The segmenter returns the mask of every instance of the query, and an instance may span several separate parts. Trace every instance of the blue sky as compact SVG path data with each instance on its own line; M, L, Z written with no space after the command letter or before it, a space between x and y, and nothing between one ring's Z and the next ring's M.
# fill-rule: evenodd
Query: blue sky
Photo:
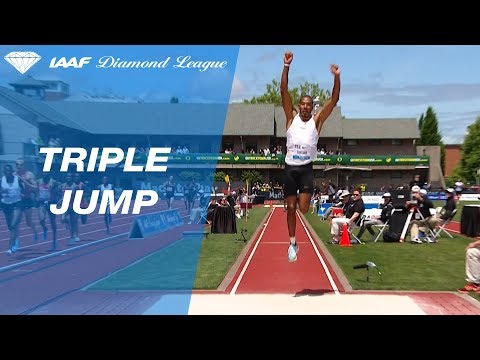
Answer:
M242 46L240 49L231 97L233 101L247 98L264 93L267 83L280 78L285 50L292 50L294 57L290 70L290 85L294 86L305 81L319 83L322 88L331 90L334 81L329 70L330 63L337 63L341 71L341 98L339 104L342 109L342 114L348 118L418 118L430 105L436 111L439 127L445 143L460 143L469 125L473 123L480 114L480 46L368 46L364 45L352 46L324 46L286 45L284 46Z
M72 96L85 92L92 93L111 93L128 98L165 102L175 95L183 102L241 101L263 93L268 83L280 77L285 49L295 53L290 72L290 85L294 86L305 81L319 83L322 88L331 89L333 82L329 69L331 62L340 65L342 83L340 105L344 116L348 118L418 118L430 105L436 111L440 129L445 143L460 143L468 127L480 114L480 46L382 46L378 45L336 46L317 46L295 45L273 46L160 46L57 46L10 46L0 46L2 57L11 51L36 51L43 58L26 73L37 79L60 79L70 84ZM100 56L111 55L122 60L163 60L170 55L169 67L162 69L97 69L95 65ZM201 72L196 69L174 69L175 59L183 55L191 55L193 60L227 61L224 69L211 69ZM49 68L50 58L93 56L92 62L80 69ZM23 76L5 61L0 61L0 85L7 86L9 82L18 80Z

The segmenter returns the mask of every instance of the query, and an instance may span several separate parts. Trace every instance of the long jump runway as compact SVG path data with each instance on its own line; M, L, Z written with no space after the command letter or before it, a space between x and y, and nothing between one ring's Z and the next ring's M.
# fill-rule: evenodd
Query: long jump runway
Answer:
M309 232L302 218L297 213L296 232L296 239L299 246L298 258L296 262L288 262L287 255L289 240L286 219L286 212L281 208L274 207L268 217L261 232L255 240L246 256L226 290L231 294L278 294L301 295L330 293L337 294L344 290L322 251Z

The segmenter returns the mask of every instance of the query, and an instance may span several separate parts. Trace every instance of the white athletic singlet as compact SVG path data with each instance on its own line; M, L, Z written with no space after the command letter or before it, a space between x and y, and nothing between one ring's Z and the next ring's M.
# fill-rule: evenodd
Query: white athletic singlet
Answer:
M291 165L305 165L315 160L317 156L317 145L319 136L313 116L306 122L302 121L298 113L294 118L290 126L287 131L287 153L285 159L286 164Z
M100 187L100 195L103 195L104 190L113 190L112 184L108 183L110 184L104 185L106 184L101 184Z
M14 176L14 179L12 183L7 183L6 176L2 176L1 181L1 199L2 203L7 204L13 204L18 202L22 200L21 190L22 190L19 184L19 180L17 176Z

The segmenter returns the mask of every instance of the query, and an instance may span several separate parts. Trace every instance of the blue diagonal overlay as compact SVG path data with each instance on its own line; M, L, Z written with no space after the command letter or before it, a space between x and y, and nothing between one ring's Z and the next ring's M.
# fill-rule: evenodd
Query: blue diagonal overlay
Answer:
M58 184L50 202L57 204L71 191L72 199L83 190L82 204L77 212L74 199L68 206L67 219L60 215L54 216L57 226L55 244L48 214L45 223L48 229L43 233L37 221L37 243L22 253L23 259L14 253L6 268L0 264L3 274L28 264L30 268L19 276L6 277L2 284L15 290L20 281L28 283L30 271L35 272L35 282L22 288L30 288L32 293L11 293L12 306L5 302L0 313L58 312L54 303L78 289L85 291L154 291L161 299L136 312L147 314L187 314L205 228L205 211L212 194L219 191L212 186L230 99L239 46L168 45L122 46L118 45L38 46L0 46L2 56L0 68L4 80L0 85L0 112L6 120L0 123L0 133L3 137L1 165L14 162L16 158L23 157L26 166L41 184L46 175ZM63 305L62 313L76 314L80 307ZM45 269L57 267L54 280ZM38 203L39 194L26 194ZM51 283L66 285L49 290ZM36 286L41 287L43 296L36 295ZM24 299L30 297L28 305Z

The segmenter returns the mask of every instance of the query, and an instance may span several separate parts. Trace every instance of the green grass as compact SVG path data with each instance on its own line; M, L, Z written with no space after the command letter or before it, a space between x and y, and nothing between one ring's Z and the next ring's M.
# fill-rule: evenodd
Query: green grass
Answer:
M240 232L243 228L247 230L245 237L250 240L270 209L261 207L252 209L249 213L248 222L243 219L237 221L237 234L210 234L202 240L198 240L188 237L178 241L171 245L156 252L134 264L121 270L98 282L89 287L89 290L191 290L194 283L194 289L216 289L220 284L244 248L245 244Z
M243 219L237 221L237 230L238 234L212 234L208 236L208 239L204 239L198 261L196 278L194 285L194 289L215 289L219 286L245 246L243 241L236 241L237 237L241 239L241 229L247 229L246 237L248 241L260 225L270 209L262 207L252 208L249 214L248 222Z
M353 289L360 290L406 290L453 291L465 284L465 247L472 240L466 237L453 235L454 239L443 237L439 239L439 243L433 244L419 244L401 243L367 242L363 245L355 245L351 247L340 247L336 245L326 244L328 250L347 278ZM307 214L307 219L322 241L326 242L331 239L329 222L320 220L317 215ZM362 269L353 270L353 265L365 263L367 260L375 263L382 273L383 282L375 270L370 270L370 282L366 281L366 270ZM368 232L363 239L369 237Z
M454 234L454 240L443 236L437 244L413 245L409 243L385 243L381 241L374 243L368 242L364 245L357 245L345 248L334 245L325 245L347 278L353 289L362 290L395 290L454 291L465 284L465 247L472 239ZM246 239L250 239L260 226L270 208L252 208L248 222L237 220L238 234L211 234L201 242L195 243L189 242L188 238L157 252L135 264L120 271L93 285L90 289L97 290L135 290L180 289L191 288L192 281L195 289L217 289L245 246L244 241L236 241L241 238L240 229L247 229ZM307 214L306 218L324 243L331 239L328 221L321 221L317 215ZM369 283L366 279L367 271L363 269L353 270L353 266L371 260L380 268L383 278L382 282L375 269L370 271ZM464 202L457 204L459 219ZM443 206L443 201L435 201L435 206ZM191 255L196 257L199 252L198 261L191 261ZM480 300L480 296L472 294L475 299ZM365 239L369 236L366 232Z

